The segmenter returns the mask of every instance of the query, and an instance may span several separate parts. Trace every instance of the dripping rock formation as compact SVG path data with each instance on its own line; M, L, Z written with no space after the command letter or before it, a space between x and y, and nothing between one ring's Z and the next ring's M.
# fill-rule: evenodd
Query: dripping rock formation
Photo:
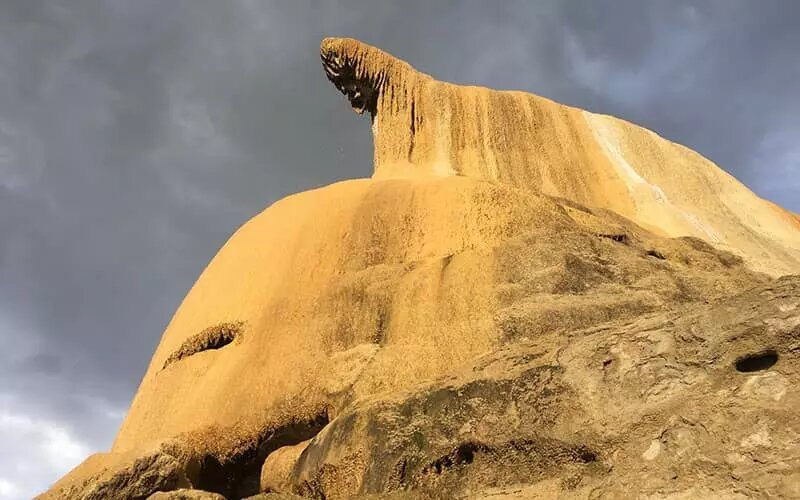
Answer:
M325 73L357 112L370 115L374 137L374 177L351 180L284 198L242 226L221 249L191 289L165 331L111 451L92 455L40 498L558 498L751 498L800 496L800 275L800 221L797 216L761 199L705 158L633 124L561 105L535 95L442 83L380 50L350 39L325 39L320 47Z

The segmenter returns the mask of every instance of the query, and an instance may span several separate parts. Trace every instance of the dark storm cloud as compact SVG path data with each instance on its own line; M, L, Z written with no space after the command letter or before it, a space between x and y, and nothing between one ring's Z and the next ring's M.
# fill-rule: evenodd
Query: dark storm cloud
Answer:
M107 448L162 331L185 292L213 254L239 224L285 194L341 179L371 174L371 142L368 123L351 112L341 96L329 86L320 69L317 46L324 35L353 36L383 48L442 80L532 91L560 101L633 120L705 154L761 194L798 211L800 81L800 16L796 2L705 1L701 2L584 1L496 2L415 2L99 1L10 0L0 3L0 340L0 442L11 443L0 450L0 497L22 497L51 480L89 450ZM68 449L66 462L48 456L53 447Z

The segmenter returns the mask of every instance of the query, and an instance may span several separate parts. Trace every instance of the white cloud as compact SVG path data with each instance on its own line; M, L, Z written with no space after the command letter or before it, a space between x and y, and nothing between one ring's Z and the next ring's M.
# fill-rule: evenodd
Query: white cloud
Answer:
M0 469L3 474L0 478L0 499L9 500L31 498L46 489L61 476L86 458L91 451L90 446L76 438L65 428L56 422L20 413L9 406L9 398L2 397L0 401L0 442L4 443L0 453Z
M15 497L19 495L18 487L12 482L4 478L0 477L0 498L11 498Z

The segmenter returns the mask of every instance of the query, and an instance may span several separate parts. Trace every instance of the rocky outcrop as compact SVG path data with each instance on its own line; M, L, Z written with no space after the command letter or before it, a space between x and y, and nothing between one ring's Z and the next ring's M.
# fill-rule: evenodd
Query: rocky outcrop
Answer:
M326 73L357 110L372 114L376 140L376 177L347 181L282 199L241 227L217 254L190 291L166 329L110 453L94 455L51 488L45 498L145 497L162 490L197 489L235 499L259 494L264 498L416 498L686 497L794 495L798 477L797 362L800 319L798 277L773 278L782 268L800 272L792 250L800 237L795 218L755 196L701 157L631 124L586 114L533 96L454 86L436 81L378 50L349 40L325 40L322 47ZM714 245L672 223L679 219L714 230ZM412 134L413 150L398 158L395 150ZM505 132L513 114L522 131ZM492 111L478 118L470 114L482 106Z
M91 456L54 485L49 491L38 497L43 500L73 499L96 500L115 498L146 499L155 492L176 490L192 487L199 471L199 465L196 460L179 450L180 446L175 446L171 443L166 443L160 446L140 449L132 453L99 453Z
M800 443L800 393L795 382L800 374L800 277L790 277L746 292L715 305L694 305L566 334L544 334L530 340L509 345L440 380L403 393L374 398L352 405L312 440L295 465L292 488L314 498L347 498L361 494L399 492L415 498L490 498L501 493L520 498L753 498L800 498L800 459L795 455Z
M759 197L707 159L644 128L616 118L569 107L530 93L459 85L438 81L383 51L353 39L329 38L321 43L321 54L326 75L359 112L370 111L374 141L374 178L463 175L568 199L587 205L612 210L651 230L667 236L695 236L743 256L753 268L776 275L795 272L800 264L800 231L793 214Z
M292 475L295 464L308 446L310 439L295 445L285 446L277 449L268 455L265 460L261 470L260 481L260 491L292 491Z
M278 203L238 231L198 281L169 326L112 450L123 452L141 443L192 434L203 452L228 461L234 450L258 447L270 430L313 420L322 414L334 417L348 402L382 392L391 392L449 373L453 368L505 344L550 332L564 333L689 302L712 301L769 278L749 271L738 257L693 238L660 238L613 214L498 185L462 178L423 180L351 181L295 196ZM235 323L243 325L235 343L181 357L187 343L213 326ZM308 431L297 430L295 443L309 438Z
M261 489L274 492L262 498L623 498L799 498L800 462L795 452L800 446L800 390L795 382L800 376L800 277L786 277L754 288L714 304L695 303L566 333L551 332L512 342L441 378L397 392L351 402L310 441L278 448L267 456L261 474ZM52 498L145 498L150 487L168 489L198 482L198 468L163 451L131 461L112 475L87 477L85 489L53 490ZM217 498L181 491L149 498Z

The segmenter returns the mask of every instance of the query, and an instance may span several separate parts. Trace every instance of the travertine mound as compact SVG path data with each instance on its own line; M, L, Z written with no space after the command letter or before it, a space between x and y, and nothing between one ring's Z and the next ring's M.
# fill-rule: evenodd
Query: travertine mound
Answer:
M797 272L800 256L800 224L792 214L760 198L704 157L641 127L619 119L566 106L526 92L496 90L440 82L380 50L352 39L328 38L320 46L327 77L349 98L356 112L369 111L373 120L375 178L412 177L423 175L462 176L501 183L612 210L657 233L669 236L695 236L741 255L756 269L776 275ZM770 165L764 165L764 175L769 175Z
M384 497L615 496L627 491L650 495L789 495L799 467L791 450L800 431L797 424L798 284L792 277L776 281L768 273L800 269L792 252L799 233L795 217L762 201L705 160L642 129L611 118L599 118L520 92L520 116L501 104L517 95L440 83L384 53L354 41L328 39L321 45L326 72L358 111L371 113L376 134L375 178L347 181L282 199L240 228L207 267L168 325L110 453L92 456L46 493L44 498L98 498L98 493L141 499L156 492L191 488L237 498L263 493L323 498ZM620 133L614 148L638 144L626 161L631 170L652 153L651 171L637 173L646 185L667 176L667 165L678 171L666 179L660 201L642 202L651 188L624 180L600 147L587 123L596 118ZM679 228L678 206L727 239L715 246ZM450 113L448 148L435 147L446 126L442 113ZM412 152L396 153L409 133L413 140ZM469 118L475 105L485 106L490 116ZM513 121L525 133L502 132ZM734 195L742 207L723 211ZM412 125L398 121L404 112L412 113Z

